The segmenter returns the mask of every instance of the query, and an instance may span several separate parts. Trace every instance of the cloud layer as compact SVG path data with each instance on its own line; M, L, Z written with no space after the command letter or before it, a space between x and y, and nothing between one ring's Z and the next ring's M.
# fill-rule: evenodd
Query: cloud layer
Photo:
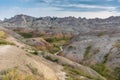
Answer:
M56 7L62 10L67 11L102 11L100 10L105 11L111 11L109 10L113 11L117 11L118 7L119 9L120 0L35 0L34 1L35 3L44 4L44 5L52 7ZM31 0L32 2L33 0Z
M0 12L1 17L0 18L3 19L5 17L10 17L16 14L27 14L33 16L56 16L60 17L69 16L82 17L93 18L97 17L104 18L111 16L115 16L120 15L119 13L120 11L120 0L1 0L0 3L1 14Z

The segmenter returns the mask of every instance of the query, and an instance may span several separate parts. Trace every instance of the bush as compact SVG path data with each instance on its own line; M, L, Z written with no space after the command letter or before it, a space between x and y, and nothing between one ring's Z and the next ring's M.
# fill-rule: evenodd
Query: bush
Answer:
M4 31L0 31L0 38L5 38L6 37L6 33Z
M100 52L99 48L95 48L93 51L93 53L94 55Z
M67 48L71 49L76 49L76 47L72 45Z
M17 34L19 34L25 38L32 38L33 36L33 34L31 33L20 32Z
M33 53L31 54L38 55L38 52L36 51L34 51L30 53Z
M97 72L103 76L107 78L107 80L114 80L113 76L114 76L112 71L107 67L106 67L104 63L98 63L96 64L91 66L91 68L95 70Z
M92 80L94 79L89 75L88 75L81 71L80 70L68 65L63 65L64 67L64 69L67 74L67 79L65 80L87 80L89 79ZM88 78L86 79L81 79L80 76L84 76L86 78ZM95 78L95 80L96 80L96 79Z
M101 32L96 35L99 37L104 36L106 33L105 32Z
M59 48L61 47L57 46L54 45L53 47L49 47L48 50L49 52L53 54L59 51L61 49Z
M96 71L102 75L104 75L106 71L106 68L104 64L100 63L96 64L91 67Z
M69 38L62 38L64 37L60 38L53 37L51 38L46 38L45 40L50 43L56 42L64 40L67 41L71 39Z
M115 80L120 80L120 67L116 67L114 70Z
M48 41L47 42L51 43L56 41L56 39L54 38L48 38L44 40Z
M93 46L88 46L86 49L84 54L84 58L88 58L90 51L92 47Z
M108 53L104 56L104 60L102 62L104 65L106 63L108 59L109 53Z
M58 59L56 58L51 58L53 57L46 55L48 56L45 56L46 59L51 61L54 62L58 62Z
M27 67L30 69L33 74L37 75L38 73L38 69L34 67L33 66L32 64L28 64Z
M1 74L1 76L0 80L36 80L36 78L32 75L26 75L21 73L16 69L8 69L8 70L1 72L0 76Z
M120 43L116 43L112 46L119 48L120 48Z
M0 45L14 45L14 43L8 42L4 40L0 39Z

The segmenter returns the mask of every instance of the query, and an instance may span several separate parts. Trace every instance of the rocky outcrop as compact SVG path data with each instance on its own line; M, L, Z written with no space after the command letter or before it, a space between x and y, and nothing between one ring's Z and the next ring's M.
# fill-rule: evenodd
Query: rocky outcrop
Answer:
M53 46L42 38L28 38L30 39L26 39L25 42L26 44L36 47L38 49L47 50L47 48L52 47L53 47Z
M37 18L25 15L18 15L16 16L5 20L1 22L0 23L1 26L6 27L2 29L4 30L4 32L16 38L10 38L12 37L7 38L8 41L12 40L15 44L19 44L15 42L18 39L25 44L27 41L27 44L38 47L44 47L50 49L52 48L50 44L41 38L36 38L36 37L51 38L67 38L71 39L72 37L72 40L67 42L64 46L62 44L64 50L62 50L62 52L61 56L63 56L73 61L75 61L84 65L89 66L95 69L96 67L97 66L93 66L97 64L98 69L95 70L107 72L108 71L101 70L104 68L107 66L111 71L114 71L114 68L118 67L119 69L120 63L120 57L119 53L120 45L120 37L119 39L120 33L120 16L114 17L113 16L105 19L101 19L97 18L93 19L80 18L70 17L59 18L55 17L43 17ZM15 33L14 31L19 32L28 33L32 33L29 35L33 34L31 38L25 40L23 37ZM89 73L90 75L89 70L86 72L85 71L85 70L80 70L84 72L85 72L85 74ZM54 48L56 49L55 50L59 51L59 46L58 46ZM73 67L74 66L72 62L70 65ZM10 29L13 30L13 31L7 30ZM99 72L99 73L103 75L103 73ZM50 46L50 48L46 47L49 46ZM74 63L77 65L79 64ZM101 64L102 66L102 69L101 68ZM7 28L9 28L8 29L4 29ZM64 63L67 64L67 62ZM108 80L110 80L109 77ZM86 69L87 71L87 68L85 68Z
M23 15L17 15L9 19L7 19L3 21L0 23L2 26L9 27L22 27L31 28L39 30L47 30L45 29L49 30L49 28L50 28L62 31L63 32L71 32L75 34L84 33L85 33L98 30L102 31L103 29L109 33L118 32L119 32L120 28L119 30L120 26L120 21L119 23L120 18L119 16L115 17L114 16L104 19L95 18L95 19L78 18L72 17L66 17L62 18L54 17L43 17L37 18L25 15L21 14Z
M118 37L109 37L103 36L105 37L89 36L78 36L80 37L76 37L76 40L72 40L74 41L65 48L64 49L63 53L65 53L62 55L70 59L79 63L83 63L89 65L87 64L91 65L105 61L105 63L112 67L119 66L120 66L119 59L120 61L120 58L117 58L119 55L120 57L119 52L119 46L115 46L120 44L119 43L120 38Z

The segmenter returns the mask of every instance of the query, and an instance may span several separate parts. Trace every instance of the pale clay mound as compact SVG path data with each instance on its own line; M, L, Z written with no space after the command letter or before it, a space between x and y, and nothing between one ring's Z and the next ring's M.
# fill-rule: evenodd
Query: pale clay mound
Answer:
M43 75L44 80L65 80L65 73L61 71L62 67L56 64L50 62L40 57L33 56L33 58L31 55L31 57L25 54L27 54L27 53L21 49L18 48L14 46L7 45L3 46L0 46L0 71L5 70L9 68L19 67L17 68L23 72L30 74L32 74L31 70L25 65L29 65L29 64L33 66L31 67L37 68L39 74L42 75Z

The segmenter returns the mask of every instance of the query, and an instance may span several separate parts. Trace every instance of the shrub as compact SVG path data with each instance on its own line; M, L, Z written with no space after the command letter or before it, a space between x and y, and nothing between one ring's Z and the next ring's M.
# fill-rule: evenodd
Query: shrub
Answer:
M114 70L115 80L120 80L120 67L116 67Z
M71 45L72 46L67 47L70 49L76 49L76 47Z
M36 51L34 51L30 53L33 53L31 54L38 55L38 52Z
M85 78L88 78L88 79L92 80L93 78L90 75L88 75L81 71L80 70L68 65L64 65L64 70L65 70L65 72L67 73L67 79L66 80L82 80L80 77L80 76L84 76ZM85 80L87 80L85 79ZM83 79L84 80L84 79Z
M17 69L8 69L8 70L1 72L1 76L0 80L36 80L36 78L32 75L28 75L20 73Z
M60 38L53 37L51 38L46 38L45 40L50 43L61 41L63 40L66 41L70 40L70 38L62 38L64 37Z
M48 38L44 40L48 41L47 42L51 43L56 41L56 39L54 38Z
M53 62L58 62L58 59L56 58L52 58L52 57L48 55L46 56L45 57L45 58Z
M105 35L105 32L101 32L96 35L99 37Z
M103 64L107 62L109 54L108 52L104 57L104 60L102 62Z
M95 48L93 51L93 53L94 55L100 52L99 48Z
M53 47L49 47L48 50L49 52L53 54L59 51L60 51L60 46L59 45L55 45L54 43Z
M14 43L8 42L2 39L0 39L0 45L14 45Z
M120 48L120 43L116 43L112 46L119 48Z
M45 50L44 52L43 50L40 54L43 56L46 54Z
M5 38L6 37L6 33L4 31L0 31L0 38Z
M25 38L32 38L33 36L33 34L31 33L19 32L17 33L19 34Z
M84 54L84 58L88 58L88 56L92 47L91 45L87 47Z
M102 75L104 75L106 71L106 68L104 64L100 63L96 64L91 67L96 71Z
M37 73L38 75L38 69L32 66L32 64L28 64L27 66L31 71L32 73L36 75Z
M97 72L103 76L107 78L107 80L114 80L113 76L114 76L112 71L107 67L106 66L104 63L98 63L96 64L91 66L91 68L95 70Z
M29 48L30 47L26 48L24 47L23 49L29 53L34 55L38 55L38 53L39 53L37 49L33 47Z

